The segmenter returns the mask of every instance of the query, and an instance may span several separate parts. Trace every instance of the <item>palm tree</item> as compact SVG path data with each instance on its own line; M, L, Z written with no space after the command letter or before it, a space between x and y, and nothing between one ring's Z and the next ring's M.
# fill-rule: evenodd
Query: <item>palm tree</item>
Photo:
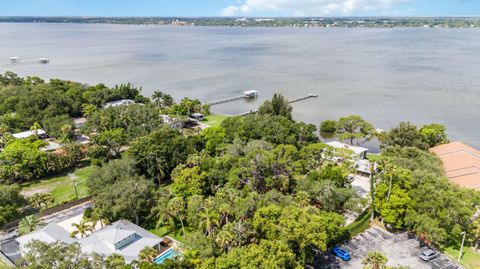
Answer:
M228 252L231 246L234 239L234 234L231 232L227 230L221 230L216 236L215 241L219 247L223 248L225 252Z
M202 207L198 215L200 219L200 229L204 229L206 235L209 235L213 237L213 233L215 228L220 226L220 221L219 223L220 218L220 214L214 210L210 208Z
M72 228L73 226L76 230L72 231L70 235L71 237L75 237L78 233L82 238L85 237L88 233L93 231L92 227L87 221L83 220L79 222L81 223L72 223Z
M154 91L153 96L152 94L152 99L155 103L158 108L162 107L161 106L161 102L163 98L164 95L163 92L159 91Z
M48 208L49 203L54 203L54 198L51 194L47 193L37 193L32 196L29 198L31 204L36 207L39 208L45 207L45 209Z
M480 238L480 217L473 222L473 233L475 237L475 246L474 248L476 253L478 250L478 249Z
M40 219L33 215L29 215L31 216L24 217L19 223L18 228L18 233L20 236L25 235L34 231L38 228L43 226L45 225L44 223L40 221Z
M73 129L72 125L68 124L66 124L61 127L61 131L63 136L62 140L65 142L70 140L72 137L72 133Z
M231 223L232 227L230 229L233 235L233 239L232 246L235 247L239 247L249 242L250 239L253 238L254 234L253 228L247 223L249 222L241 221L242 220L235 222Z
M229 204L222 204L221 206L220 204L219 210L221 215L220 222L223 223L228 224L229 222L229 217L231 214L231 208Z
M182 227L182 231L184 239L186 240L185 228L183 223L184 213L186 205L182 197L175 197L170 200L168 204L167 209L171 214L171 215L175 215L176 217L180 222Z
M140 252L138 257L141 262L145 262L152 263L154 259L158 256L158 251L152 247L147 246Z
M4 124L0 124L0 135L2 135L2 136L7 133L9 128L8 127L8 126Z
M199 255L201 255L200 254L199 250L195 249L188 249L190 250L186 250L183 254L183 259L184 259L194 266L194 268L197 268L200 264L202 260Z
M96 209L94 209L89 217L87 218L86 219L84 215L84 219L90 222L93 232L94 230L95 232L97 224L100 223L101 228L105 227L103 226L109 224L109 220L103 217L100 212Z
M162 208L163 209L158 210L157 217L158 220L156 224L156 229L158 229L165 225L169 227L170 229L174 229L175 227L175 216L171 214L172 213L167 210Z
M105 261L105 268L108 269L112 269L123 268L125 265L125 260L123 256L116 253L113 253L113 254L107 257Z
M32 131L35 135L37 139L38 137L38 130L41 129L41 125L37 122L36 122L30 127L30 131Z
M362 260L362 264L368 266L372 269L383 269L387 267L385 266L388 261L388 260L384 255L382 252L369 252L367 256Z

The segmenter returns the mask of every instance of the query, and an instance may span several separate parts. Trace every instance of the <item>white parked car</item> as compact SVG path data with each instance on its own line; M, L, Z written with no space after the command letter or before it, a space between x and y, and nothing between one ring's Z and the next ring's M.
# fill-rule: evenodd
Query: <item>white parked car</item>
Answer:
M430 261L438 257L439 256L439 252L435 251L431 249L427 249L420 254L420 258L425 261Z

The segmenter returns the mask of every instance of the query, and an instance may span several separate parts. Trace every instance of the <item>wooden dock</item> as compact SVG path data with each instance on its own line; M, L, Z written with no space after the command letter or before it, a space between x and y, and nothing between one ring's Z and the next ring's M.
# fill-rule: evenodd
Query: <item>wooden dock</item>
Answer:
M230 102L246 98L244 95L239 95L241 96L237 96L228 98L226 98L212 101L205 103L211 106L221 104Z
M252 99L257 97L258 96L258 92L255 90L249 90L251 91L246 91L241 95L227 98L206 102L206 104L211 106L221 104L230 102L242 99Z
M258 113L258 109L253 109L255 110L251 110L247 112L245 112L234 116L246 116L252 114L256 114Z
M302 97L294 99L288 101L290 104L295 103L312 98L317 98L318 96L318 94L309 94L309 95ZM254 109L247 112L242 113L235 116L246 116L251 114L255 114L258 113L258 109Z
M310 94L308 95L300 98L294 99L289 101L289 103L294 103L302 101L307 99L319 97L318 96L317 94Z
M6 68L25 65L43 64L48 64L49 62L49 60L47 59L37 59L39 60L24 61L12 62L4 64L0 64L0 68Z

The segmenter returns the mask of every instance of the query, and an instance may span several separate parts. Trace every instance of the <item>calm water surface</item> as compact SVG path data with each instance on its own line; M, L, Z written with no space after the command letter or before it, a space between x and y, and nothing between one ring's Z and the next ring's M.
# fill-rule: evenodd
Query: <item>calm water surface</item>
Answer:
M256 107L275 92L281 92L290 99L312 93L319 94L319 98L294 104L295 119L317 124L324 119L332 119L351 114L359 114L379 128L386 129L405 119L418 124L438 122L447 126L451 138L461 140L480 148L480 31L473 29L327 29L176 27L77 24L0 24L0 63L8 62L10 56L19 56L24 60L48 57L52 62L48 65L19 66L8 69L23 76L37 75L47 79L52 77L91 83L104 82L109 85L131 82L144 88L144 94L149 95L155 90L162 90L171 94L177 99L186 96L207 100L238 95L244 90L255 89L260 92L260 98L252 102L239 101L214 107L215 113L234 114L244 112Z

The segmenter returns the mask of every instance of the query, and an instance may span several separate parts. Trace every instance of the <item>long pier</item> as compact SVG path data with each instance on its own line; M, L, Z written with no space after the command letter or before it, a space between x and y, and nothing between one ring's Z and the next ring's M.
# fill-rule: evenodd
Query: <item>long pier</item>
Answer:
M246 98L244 95L240 95L238 96L227 98L212 101L205 103L211 106L226 103L231 102L237 100L243 99Z
M293 103L299 102L307 99L319 97L318 96L317 94L309 94L309 95L299 98L291 100L288 102L292 104Z
M312 98L317 98L318 96L318 94L309 94L309 95L302 97L294 99L288 101L290 104L295 103ZM258 109L254 109L247 112L242 113L235 116L246 116L251 114L255 114L258 113Z
M206 102L206 104L211 106L221 104L230 102L242 99L252 99L257 97L258 96L258 92L254 90L250 90L252 91L246 91L241 95L227 98Z
M49 60L45 58L40 58L42 59L27 61L18 61L12 62L5 64L0 64L0 68L5 68L18 66L25 65L43 64L48 64L49 62Z

